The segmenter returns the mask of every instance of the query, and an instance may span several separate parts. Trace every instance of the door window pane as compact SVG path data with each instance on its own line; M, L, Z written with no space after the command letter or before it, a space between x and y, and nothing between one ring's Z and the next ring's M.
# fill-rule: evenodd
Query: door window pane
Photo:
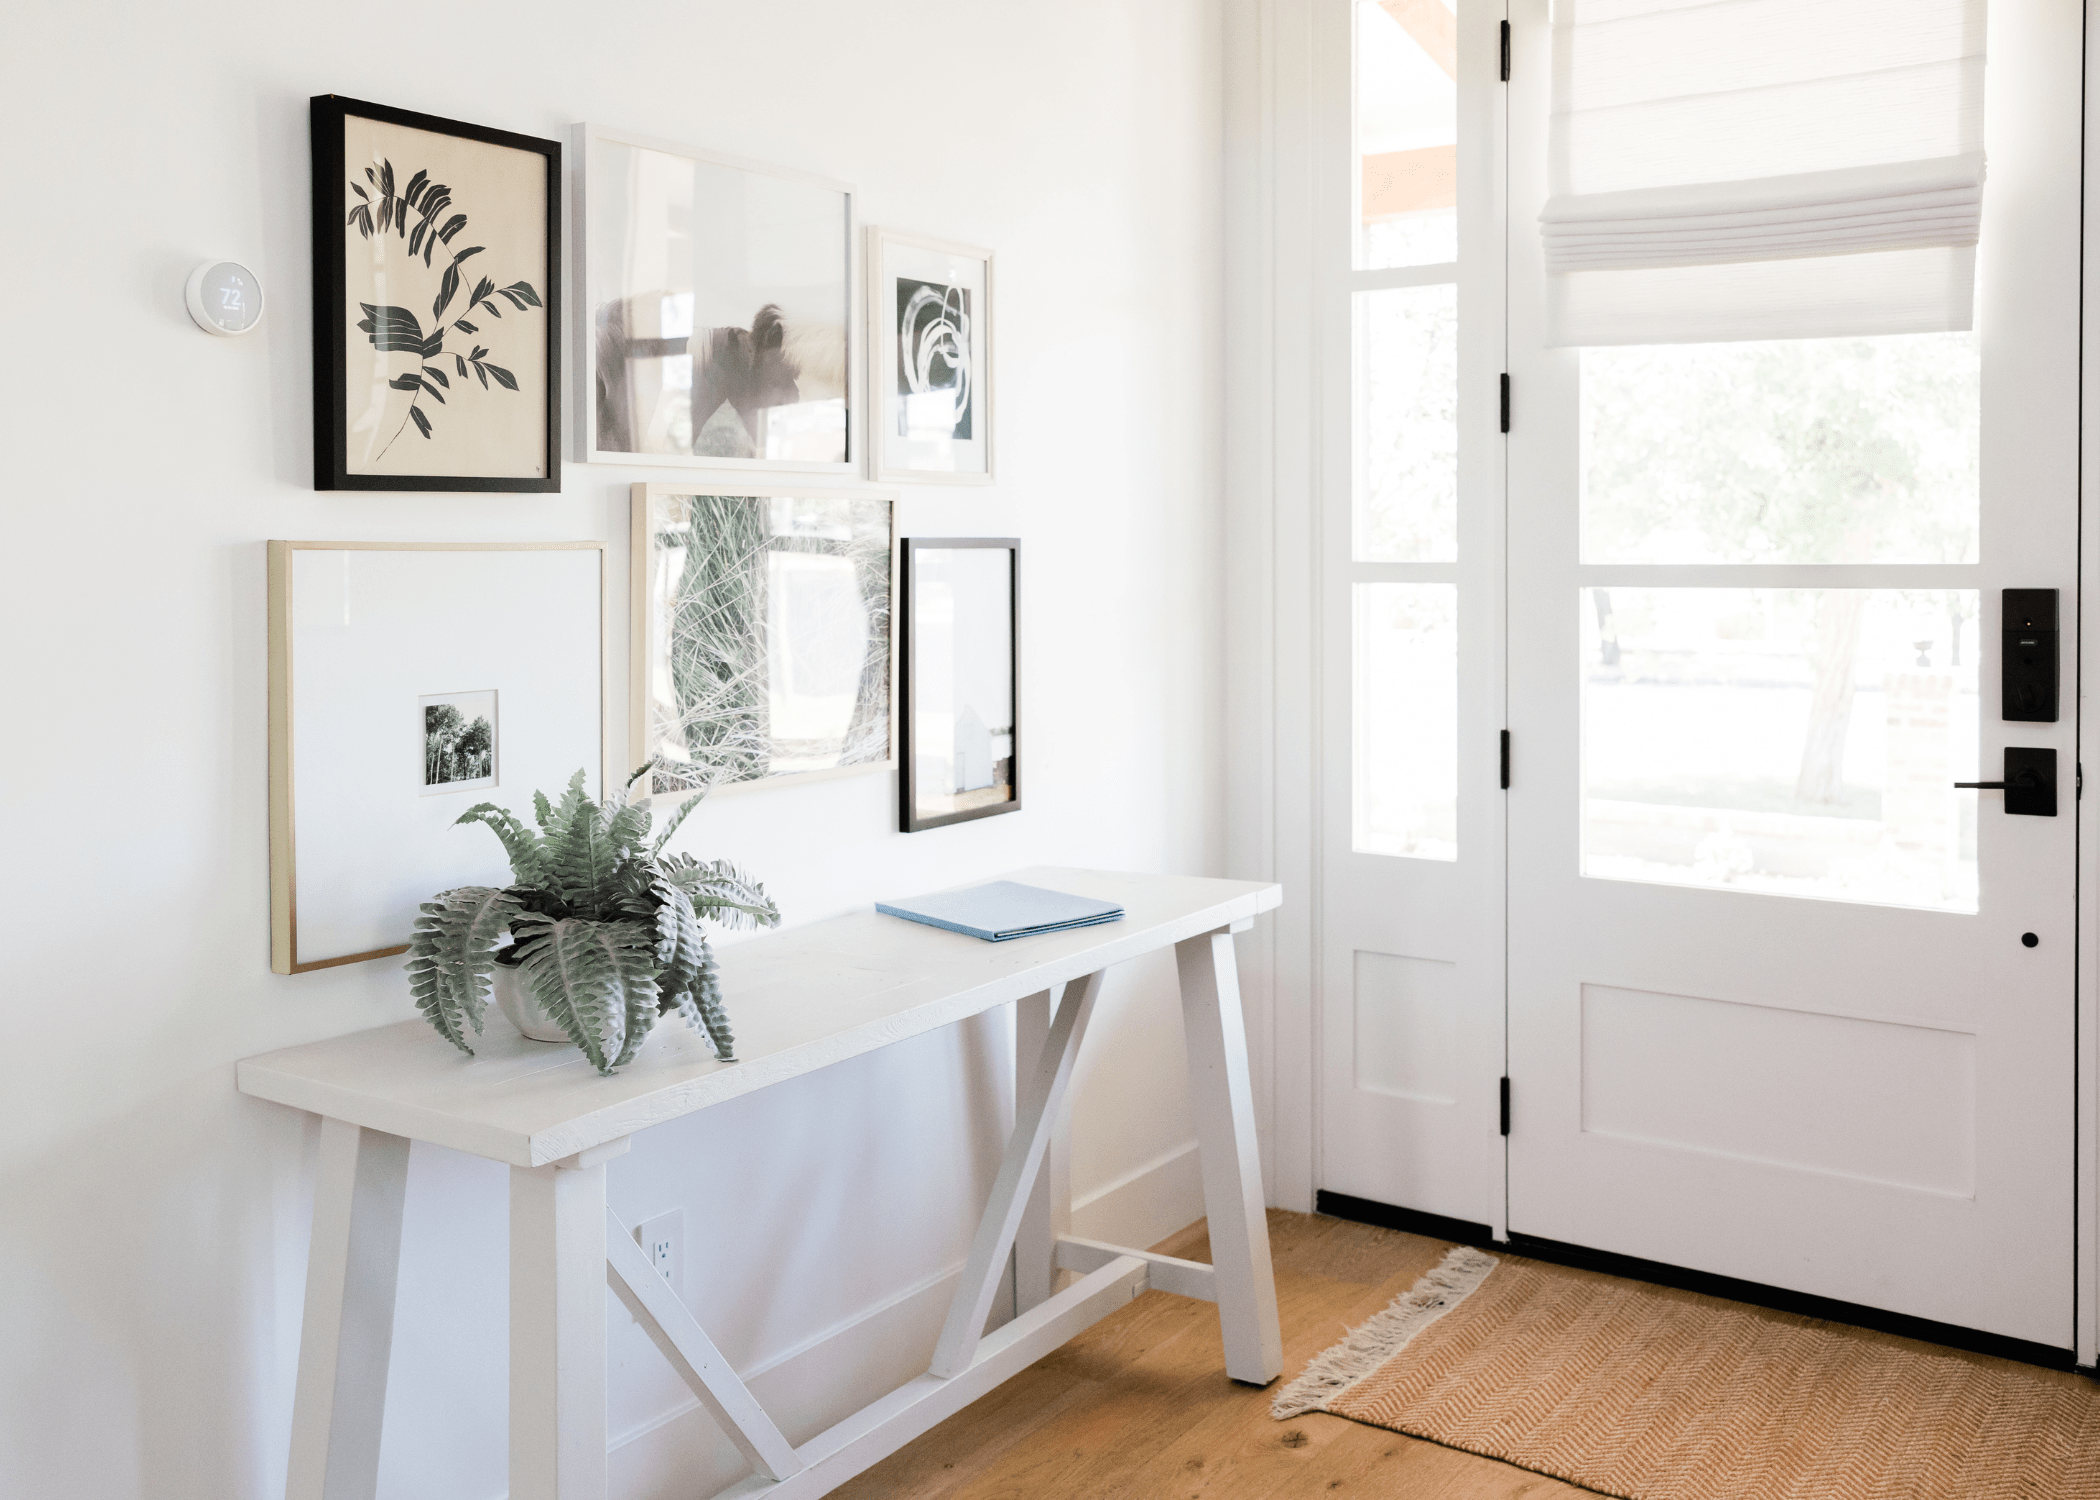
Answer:
M1457 287L1444 284L1356 293L1357 399L1353 554L1359 562L1449 561L1457 557L1456 522L1458 424Z
M1581 369L1583 560L1592 563L1959 563L1976 561L1978 530L1979 357L1974 333L1938 333L1865 338L1585 349Z
M1354 849L1359 852L1449 860L1456 859L1456 586L1447 584L1377 582L1353 585Z
M1357 11L1356 133L1360 180L1360 222L1357 228L1356 266L1365 270L1456 261L1457 27L1450 0L1358 0Z
M1581 589L1584 875L1965 912L1976 911L1975 793L1953 789L1956 780L1976 780L1979 736L1977 591L1624 588Z

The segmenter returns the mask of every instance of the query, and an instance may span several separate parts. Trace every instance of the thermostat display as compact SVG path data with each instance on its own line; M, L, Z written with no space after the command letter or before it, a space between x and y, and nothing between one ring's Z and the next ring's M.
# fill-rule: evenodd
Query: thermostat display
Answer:
M190 274L185 291L188 310L194 321L209 333L225 336L241 335L254 328L262 315L264 302L261 285L250 269L233 261L203 263Z

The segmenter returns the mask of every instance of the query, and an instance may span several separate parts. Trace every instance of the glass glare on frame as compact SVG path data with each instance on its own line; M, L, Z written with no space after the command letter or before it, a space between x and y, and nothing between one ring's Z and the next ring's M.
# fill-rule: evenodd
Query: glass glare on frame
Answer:
M1364 562L1450 561L1457 557L1458 392L1457 287L1449 283L1357 293L1354 302L1356 337L1355 487L1353 511L1353 557Z
M1356 9L1356 137L1360 207L1354 262L1361 270L1443 263L1456 261L1457 26L1452 0L1359 0Z
M1015 719L1013 617L1014 553L1006 547L921 547L913 552L911 652L911 794L918 819L948 818L1015 800Z
M1963 912L1977 911L1976 797L1952 783L1979 778L1978 601L1976 590L1613 588L1580 589L1583 776L1582 872L1585 876Z
M1978 560L1980 362L1974 333L1936 333L1858 338L1584 349L1581 370L1582 560L1592 563L1960 563Z
M1353 847L1356 852L1446 860L1457 858L1457 721L1456 586L1451 584L1370 582L1353 585Z

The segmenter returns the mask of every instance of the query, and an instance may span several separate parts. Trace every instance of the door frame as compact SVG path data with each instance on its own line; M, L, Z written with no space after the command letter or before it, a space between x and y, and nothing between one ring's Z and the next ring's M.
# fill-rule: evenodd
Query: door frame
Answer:
M2077 798L2077 871L2076 1051L2075 1356L2079 1368L2099 1374L2100 1361L2100 820L2100 795L2091 802ZM2089 721L2084 709L2090 687L2088 662L2100 663L2100 609L2083 609L2087 581L2100 586L2100 434L2092 417L2100 408L2100 321L2084 317L2085 290L2100 283L2100 112L2093 107L2100 85L2100 51L2093 36L2100 0L2087 0L2084 9L2085 110L2084 115L2081 298L2081 388L2079 396L2079 544L2080 608L2073 673L2077 705L2074 762L2082 794L2082 760Z

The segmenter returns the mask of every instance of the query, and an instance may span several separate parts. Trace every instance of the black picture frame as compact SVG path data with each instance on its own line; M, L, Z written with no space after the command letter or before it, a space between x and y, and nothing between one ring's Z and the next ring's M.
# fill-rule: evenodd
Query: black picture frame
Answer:
M1022 809L1022 758L1020 754L1020 541L1016 538L955 537L909 537L902 539L898 631L899 723L898 727L900 831L913 833ZM918 755L917 724L920 689L914 658L923 635L916 615L923 593L919 556L924 550L1003 549L1008 553L1008 634L1012 721L1008 779L1008 799L930 816L921 816L914 781Z
M314 488L321 491L421 491L507 493L558 493L561 489L561 342L564 312L561 247L562 145L558 142L331 95L310 99L314 348ZM544 448L539 475L447 475L351 473L349 464L348 365L352 333L348 311L344 197L334 187L343 172L346 118L369 120L536 154L545 161L544 288L527 290L540 304L529 311L545 318ZM489 371L502 369L491 359L471 365L486 393ZM470 352L446 350L459 365L473 358ZM526 311L530 304L511 298L512 314ZM491 297L510 295L502 289L492 289Z

